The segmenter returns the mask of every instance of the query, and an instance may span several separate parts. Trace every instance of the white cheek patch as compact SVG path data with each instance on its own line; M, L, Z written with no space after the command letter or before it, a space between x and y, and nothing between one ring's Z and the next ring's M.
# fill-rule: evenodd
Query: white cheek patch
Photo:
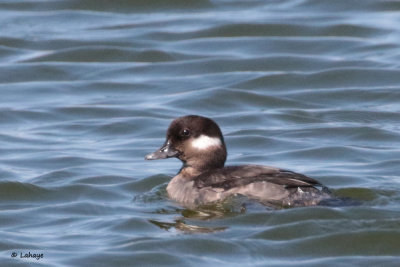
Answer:
M220 139L216 137L211 137L204 135L200 135L199 137L193 140L191 144L194 148L202 150L208 149L208 148L217 146L221 146L222 144Z

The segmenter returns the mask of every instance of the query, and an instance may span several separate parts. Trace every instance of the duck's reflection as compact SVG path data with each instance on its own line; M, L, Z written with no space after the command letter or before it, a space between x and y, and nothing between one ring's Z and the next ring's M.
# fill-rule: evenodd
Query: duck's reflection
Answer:
M149 220L149 222L157 226L162 229L169 231L170 229L174 229L185 233L209 233L223 231L227 229L227 227L204 227L186 223L185 220L176 219L174 223L162 222L153 220Z
M209 222L215 224L215 220L220 219L224 219L240 215L246 212L249 208L253 210L256 208L265 210L266 207L260 204L257 208L253 205L258 205L251 202L245 197L233 197L221 202L215 203L213 204L200 206L192 209L188 208L182 209L178 208L157 210L155 213L160 214L180 214L173 222L165 222L158 220L151 219L147 221L167 231L173 230L177 230L184 233L205 233L220 232L229 228L226 226L204 226L204 222Z

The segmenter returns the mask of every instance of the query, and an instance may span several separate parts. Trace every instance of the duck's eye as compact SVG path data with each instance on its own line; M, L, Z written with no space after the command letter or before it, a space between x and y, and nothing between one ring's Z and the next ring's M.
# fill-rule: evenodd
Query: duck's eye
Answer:
M190 135L190 131L188 129L184 129L182 132L182 136L185 136L186 137Z

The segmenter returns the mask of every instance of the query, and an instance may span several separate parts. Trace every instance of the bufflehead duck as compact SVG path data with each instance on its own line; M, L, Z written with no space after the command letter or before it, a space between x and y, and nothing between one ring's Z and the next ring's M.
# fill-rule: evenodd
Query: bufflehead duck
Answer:
M152 160L176 157L182 161L183 165L179 172L169 183L167 187L167 192L170 198L186 206L194 206L206 204L224 199L229 196L240 194L267 205L288 207L293 206L303 206L316 205L323 200L331 197L329 190L317 181L304 175L279 168L258 165L224 166L227 156L227 152L223 136L219 127L212 119L194 115L190 115L174 119L167 130L166 140L160 149L145 156L145 160Z

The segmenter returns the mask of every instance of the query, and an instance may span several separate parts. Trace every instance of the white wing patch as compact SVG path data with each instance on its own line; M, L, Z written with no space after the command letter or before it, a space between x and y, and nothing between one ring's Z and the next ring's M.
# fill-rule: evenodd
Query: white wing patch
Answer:
M210 147L217 146L221 146L222 144L220 139L216 137L211 137L204 135L200 135L200 136L192 141L192 146L195 148L202 150L208 149Z

